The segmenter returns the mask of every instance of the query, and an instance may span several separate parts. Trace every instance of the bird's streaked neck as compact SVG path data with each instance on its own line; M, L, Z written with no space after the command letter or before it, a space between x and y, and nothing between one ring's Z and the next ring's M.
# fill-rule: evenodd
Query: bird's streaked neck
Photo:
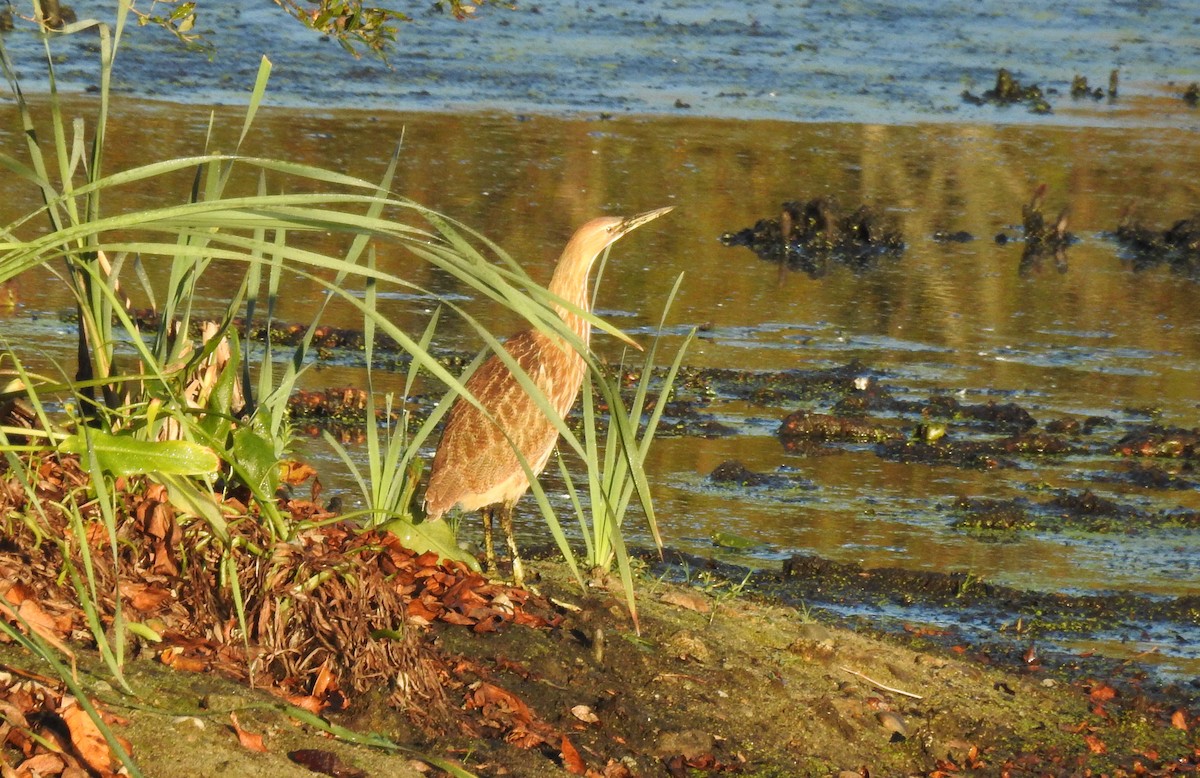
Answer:
M571 263L564 258L560 262L548 287L549 291L573 304L584 311L591 311L591 297L588 279L595 257L587 261ZM555 303L553 307L560 317L583 342L585 346L590 343L591 323L580 314Z

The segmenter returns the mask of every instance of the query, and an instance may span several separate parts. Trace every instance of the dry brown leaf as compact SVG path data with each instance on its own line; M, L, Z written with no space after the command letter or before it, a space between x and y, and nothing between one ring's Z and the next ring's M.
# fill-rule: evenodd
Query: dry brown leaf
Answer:
M317 476L317 471L310 465L296 461L285 461L280 464L282 481L292 486L297 486L309 479Z
M60 755L53 753L41 753L30 757L19 764L16 774L23 777L28 776L57 776L61 775L66 765L65 761Z
M4 600L13 605L19 605L25 600L35 595L30 587L23 583L5 581L6 586L3 590L4 594Z
M323 712L326 706L322 700L313 695L302 695L294 694L292 695L285 695L284 699L290 704L314 714L319 715Z
M659 599L666 604L682 607L700 613L710 613L711 607L707 599L702 595L696 593L680 591L667 591Z
M579 720L589 724L599 724L599 719L589 706L580 704L571 708L571 712L574 717Z
M611 758L605 766L603 773L603 778L632 778L632 774L627 766L623 763Z
M482 708L488 705L494 706L504 713L524 722L531 722L534 718L533 713L523 701L510 692L495 685L485 682L480 682L472 693L472 699L476 707Z
M171 592L164 587L141 582L127 581L122 581L119 586L120 593L129 603L136 610L147 613L151 613L160 609L164 603L171 599Z
M17 613L22 620L39 636L65 656L73 660L75 656L73 652L59 637L60 631L59 626L51 616L43 610L39 604L33 599L26 599L18 606ZM7 611L11 613L11 609L0 603L0 613Z
M1086 734L1083 737L1090 751L1096 754L1103 754L1107 752L1107 748L1104 742L1094 735Z
M8 700L0 697L0 718L6 726L10 725L19 729L27 729L29 725L22 709ZM7 694L11 696L11 690L6 690Z
M83 760L93 771L103 774L111 773L114 766L114 756L107 742L94 721L79 705L77 701L72 700L60 714L66 723L75 749Z
M570 773L576 775L583 775L586 771L586 766L579 753L565 734L561 739L560 754L563 761L563 767Z
M163 650L159 655L160 662L172 669L189 672L202 672L208 669L208 663L202 659L184 656L181 649L173 646Z
M1186 713L1181 709L1174 712L1171 717L1171 723L1174 728L1185 731L1189 730Z
M1117 694L1116 690L1112 687L1104 683L1098 683L1091 691L1089 695L1093 701L1099 703L1108 701L1114 698Z
M267 749L264 743L263 735L249 732L241 727L237 719L236 712L230 712L230 718L232 723L232 727L237 736L242 747L248 750L265 753Z
M335 679L332 671L330 668L330 660L326 659L319 670L318 674L313 686L312 694L318 698L323 697L331 685L335 685Z

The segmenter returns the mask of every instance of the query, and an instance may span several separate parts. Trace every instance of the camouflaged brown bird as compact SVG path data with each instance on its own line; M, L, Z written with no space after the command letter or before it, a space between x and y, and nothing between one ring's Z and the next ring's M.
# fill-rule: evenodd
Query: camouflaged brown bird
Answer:
M557 428L498 356L493 355L470 376L464 387L491 413L494 422L472 403L457 397L449 413L432 465L424 502L428 520L436 520L456 505L466 511L483 510L486 564L491 572L496 570L492 518L498 512L511 557L514 583L524 585L524 573L513 534L512 507L529 488L530 481L515 451L519 450L535 476L543 471L560 436ZM586 367L583 357L564 338L529 328L508 339L503 347L545 396L559 417L565 417L577 399ZM590 311L589 274L596 257L607 247L636 228L670 211L670 206L626 218L604 217L591 220L576 231L561 254L548 290L583 311ZM590 341L590 324L582 315L557 304L556 311L587 348Z

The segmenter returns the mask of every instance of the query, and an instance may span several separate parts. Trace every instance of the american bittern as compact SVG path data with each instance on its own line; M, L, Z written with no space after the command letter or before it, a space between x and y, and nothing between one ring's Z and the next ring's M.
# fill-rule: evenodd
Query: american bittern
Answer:
M451 408L433 463L424 500L428 520L436 520L457 504L465 511L482 510L486 561L489 571L496 571L493 537L493 516L498 513L511 556L514 582L523 586L524 574L513 533L512 508L531 485L516 453L518 449L535 476L542 473L560 436L558 430L499 357L494 354L472 374L464 387L493 415L493 422L474 405L458 397ZM530 328L507 339L504 348L537 386L560 417L564 417L576 401L586 367L583 358L564 338ZM632 230L672 210L668 207L625 218L607 217L591 220L576 231L561 254L548 290L585 311L591 310L587 279L595 259L607 247ZM585 346L589 345L591 324L576 312L555 305L558 313Z

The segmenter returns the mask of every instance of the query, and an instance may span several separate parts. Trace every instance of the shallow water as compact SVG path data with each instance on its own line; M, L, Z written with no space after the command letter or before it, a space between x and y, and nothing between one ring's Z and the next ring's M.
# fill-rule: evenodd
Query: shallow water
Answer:
M413 14L388 62L348 58L338 46L295 24L288 24L273 3L212 0L201 4L198 29L205 30L218 52L211 60L173 53L150 27L127 29L117 89L176 102L242 104L264 53L275 62L272 99L279 106L421 110L499 109L506 112L647 114L861 123L1014 121L1039 124L1130 124L1197 128L1197 116L1176 98L1187 84L1200 78L1200 49L1193 4L1184 0L1139 0L1098 4L1074 0L1049 5L1035 0L985 3L963 0L889 2L822 0L745 3L740 0L522 4L515 10L483 6L474 20L462 22L408 3L377 2ZM959 97L964 88L979 93L991 87L998 67L1009 68L1020 81L1059 91L1053 115L1034 117L1021 107L1002 111L965 105ZM1076 74L1103 88L1114 68L1122 73L1119 102L1071 101L1066 95ZM59 66L63 88L81 90L96 83L94 67L69 58ZM107 0L76 0L80 17L106 18L113 4ZM6 41L16 58L39 51L31 36L10 35ZM81 37L68 46L85 47Z
M266 110L246 150L378 177L402 134L405 149L395 191L459 218L498 242L543 280L573 227L597 213L627 213L675 204L676 212L618 243L599 295L602 312L641 337L647 335L678 272L687 276L669 322L677 334L699 323L707 329L688 355L689 365L759 370L829 367L855 361L898 396L922 398L939 389L968 402L1019 402L1041 421L1094 414L1200 427L1200 280L1157 268L1138 272L1110 236L1127 207L1160 228L1195 212L1200 116L1174 97L1168 82L1194 80L1198 45L1168 22L1183 6L1120 4L1098 13L1018 5L1002 16L947 2L940 22L924 25L917 6L830 5L770 6L771 20L751 19L742 4L713 4L711 22L683 4L626 4L508 13L495 9L466 26L428 18L412 28L414 49L396 55L391 72L370 61L355 62L287 27L279 34L296 48L276 55L275 103L320 105L322 110ZM1200 536L1189 530L1151 530L1117 536L1075 532L1016 532L998 536L954 530L948 508L956 497L1039 497L1054 488L1084 489L1155 510L1200 509L1198 490L1152 491L1095 482L1087 461L1069 460L994 474L885 462L863 446L816 458L786 453L773 433L792 406L773 408L719 400L710 409L739 432L730 438L662 438L650 462L663 534L670 544L712 554L711 532L735 532L764 544L741 557L765 564L802 550L845 561L957 571L1017 587L1084 592L1115 589L1165 596L1200 593ZM777 215L781 201L833 194L846 207L868 202L896 217L908 246L902 256L861 274L838 268L817 280L720 245L717 236ZM201 103L237 100L253 69L241 52L268 46L258 27L210 64L192 58L171 70L142 42L129 49L124 87L144 95ZM111 129L109 170L201 150L210 113L203 105L122 102ZM998 66L1020 59L1028 80L1066 80L1079 71L1101 84L1115 65L1126 75L1118 103L1075 103L1059 95L1055 115L1036 117L1021 108L966 107L957 99L967 77L982 92ZM0 311L6 338L63 360L70 353L69 328L55 315L71 303L54 284L28 277L12 284L16 305ZM991 237L1020 223L1021 206L1038 184L1047 183L1047 214L1069 205L1076 236L1062 271L1052 261L1020 273L1021 244L998 245ZM722 489L708 484L706 474L730 458L755 470L788 472L814 487L780 491ZM410 258L384 250L383 262L439 294L460 294L454 283ZM186 196L187 178L109 198L109 208ZM396 296L389 313L411 330L422 326L434 300ZM279 312L284 319L307 321L318 291L296 285ZM325 365L308 374L312 387L362 382L352 367ZM242 121L236 109L216 109L217 145L231 146ZM0 224L36 204L19 190L0 200ZM0 144L19 149L13 112L0 104ZM447 347L477 347L451 322L441 334ZM955 42L931 65L926 50L949 29ZM961 230L976 236L967 243L935 243L934 232ZM88 72L63 66L67 86L86 87ZM257 10L242 12L239 29L276 17ZM535 53L539 70L528 70L513 46ZM538 523L527 510L523 533L536 540ZM472 308L502 330L518 324ZM616 344L601 337L595 348L615 359ZM413 111L450 105L454 114ZM354 325L343 310L329 323ZM16 53L29 41L5 38ZM586 81L585 70L612 80Z

